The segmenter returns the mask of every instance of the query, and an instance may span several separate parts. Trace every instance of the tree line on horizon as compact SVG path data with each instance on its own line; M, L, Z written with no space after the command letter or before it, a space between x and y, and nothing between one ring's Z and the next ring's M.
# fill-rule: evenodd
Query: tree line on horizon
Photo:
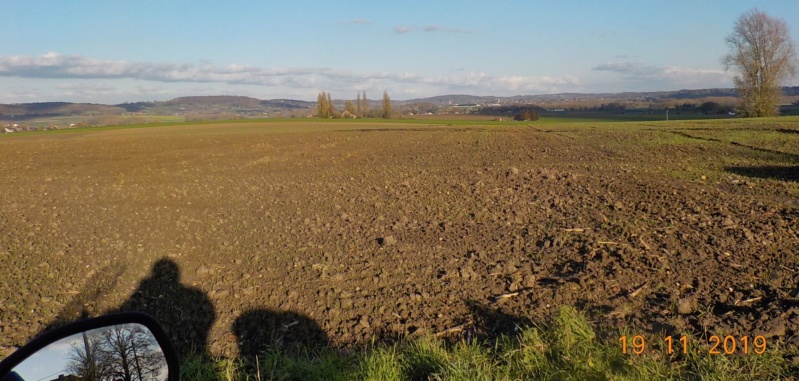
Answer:
M330 92L322 91L317 95L317 117L326 119L333 118L373 118L377 117L385 119L392 119L392 108L390 96L385 90L383 94L382 105L382 110L376 110L370 109L368 99L365 91L358 92L356 101L346 100L344 107L344 111L338 113L333 102L332 97Z

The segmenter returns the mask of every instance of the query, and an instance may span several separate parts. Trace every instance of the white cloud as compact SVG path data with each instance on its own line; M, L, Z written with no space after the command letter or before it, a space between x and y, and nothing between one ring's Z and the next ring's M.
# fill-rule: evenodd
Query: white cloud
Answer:
M397 26L393 28L394 32L400 34L408 33L413 31L413 28L409 26Z
M618 62L604 63L591 68L593 70L611 72L621 75L624 79L641 82L669 84L678 86L703 87L728 86L732 83L733 74L721 69L707 69L687 68L674 66L668 67L660 67L643 64L639 62L622 61Z
M499 77L497 80L501 87L515 91L520 91L535 92L539 93L544 92L563 92L563 89L571 89L576 88L582 84L578 77L572 75L568 75L561 78L556 78L547 76L531 77L515 76Z
M39 101L43 99L43 93L40 89L36 88L18 88L9 90L0 95L5 103L12 102L30 102Z
M16 56L10 57L0 57L0 76L31 78L88 79L133 79L167 83L173 82L241 84L254 85L288 86L306 88L314 88L332 83L355 85L368 81L386 81L390 82L444 86L475 87L487 86L491 88L499 88L503 85L511 85L515 88L525 88L521 83L528 82L549 85L563 84L568 85L578 83L573 76L555 79L547 77L496 77L480 72L462 72L452 76L427 76L412 72L386 72L356 73L344 70L325 68L262 68L246 65L233 64L225 66L217 66L208 64L196 65L184 63L131 63L123 61L107 61L75 55L63 55L52 53L37 57ZM111 85L102 82L86 84L67 83L58 85L57 88L68 90L114 90Z
M637 62L628 62L624 61L622 62L616 62L600 64L592 68L592 70L601 71L608 71L630 76L648 76L655 75L662 70L653 66L646 66Z
M114 90L114 86L103 82L98 83L60 83L56 85L56 88L64 90L82 90L107 91Z
M476 94L515 95L522 93L564 92L577 90L580 80L573 76L552 77L546 76L494 75L489 73L463 70L454 71L447 75L432 75L415 72L359 72L330 68L274 68L235 64L219 66L211 64L134 62L103 60L84 56L49 53L41 56L0 56L0 76L6 84L15 84L16 88L6 86L7 92L0 96L0 101L25 101L46 99L64 99L107 103L159 98L189 94L250 94L257 97L293 97L301 99L311 99L321 90L342 94L364 90L380 93L384 90L397 94L394 99L401 99L402 93L409 96L445 94L455 92L467 92Z
M101 60L77 55L63 55L56 53L48 53L42 56L12 56L0 57L0 76L31 78L113 79L128 78L162 82L217 82L247 84L274 84L276 78L307 75L316 72L320 69L301 68L295 69L269 68L258 68L253 66L233 64L226 66L218 66L203 64L198 66L186 63L149 63Z

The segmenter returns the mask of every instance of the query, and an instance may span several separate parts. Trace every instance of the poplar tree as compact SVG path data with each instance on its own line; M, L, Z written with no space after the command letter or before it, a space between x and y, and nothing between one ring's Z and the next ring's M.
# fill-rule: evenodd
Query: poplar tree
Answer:
M382 104L383 108L383 118L386 119L391 119L391 103L390 98L386 91L384 91Z
M362 112L365 118L369 116L369 106L367 97L365 91L363 91L362 100L363 104L362 108Z
M318 94L317 100L317 116L320 118L329 118L330 115L329 111L330 107L328 102L329 96L326 92L323 91Z
M326 95L327 97L326 101L328 109L328 113L327 116L328 118L333 117L338 117L338 114L332 101L332 97L330 92L329 91Z

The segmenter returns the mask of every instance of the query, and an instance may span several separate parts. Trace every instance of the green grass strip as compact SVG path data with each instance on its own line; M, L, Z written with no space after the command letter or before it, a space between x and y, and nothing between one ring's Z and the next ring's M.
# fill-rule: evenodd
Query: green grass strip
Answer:
M704 355L691 351L687 354L643 354L623 353L619 338L621 333L614 338L601 339L583 315L571 307L565 306L560 308L550 323L544 326L523 328L515 335L500 337L490 343L482 343L462 341L449 345L434 337L426 337L389 344L378 344L357 352L338 352L332 349L324 349L294 353L274 349L263 352L256 364L246 364L240 359L222 359L203 361L196 357L183 364L181 379L202 381L265 380L367 380L382 381L405 380L706 380L774 380L785 379L799 373L799 367L785 359L793 353L776 345L761 355L753 354L707 355L708 346L701 346Z

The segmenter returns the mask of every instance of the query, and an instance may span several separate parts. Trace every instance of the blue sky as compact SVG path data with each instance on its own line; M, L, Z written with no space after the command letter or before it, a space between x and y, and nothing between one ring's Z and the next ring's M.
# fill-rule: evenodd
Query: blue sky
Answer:
M655 91L732 86L732 73L726 72L720 58L728 51L724 40L741 14L755 7L788 23L794 41L799 41L799 2L795 0L773 1L466 1L240 1L75 1L4 1L0 7L0 23L4 29L0 49L0 102L72 101L112 104L128 101L164 100L187 95L245 95L263 99L282 98L313 100L319 91L330 91L334 98L354 98L359 90L376 100L385 89L395 100L450 94L495 95L499 96L577 92Z

